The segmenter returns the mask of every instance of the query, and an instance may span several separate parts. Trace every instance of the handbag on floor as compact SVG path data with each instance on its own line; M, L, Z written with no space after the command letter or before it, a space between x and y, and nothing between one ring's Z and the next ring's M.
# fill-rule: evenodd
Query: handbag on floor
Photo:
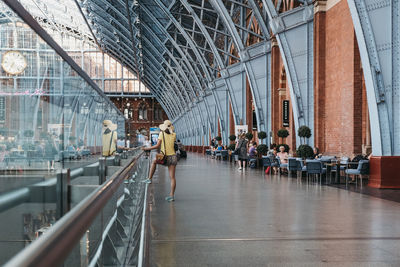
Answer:
M161 150L159 154L158 152L156 155L156 164L164 165L166 162L166 156ZM164 138L165 133L166 132L162 131L163 137L164 150L166 154L165 140L165 136Z

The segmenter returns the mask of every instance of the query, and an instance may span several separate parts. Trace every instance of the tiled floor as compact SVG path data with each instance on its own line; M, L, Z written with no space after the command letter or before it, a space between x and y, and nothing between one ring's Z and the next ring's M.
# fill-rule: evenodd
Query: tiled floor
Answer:
M197 154L189 154L188 159L180 161L177 167L177 182L176 201L170 204L163 199L169 193L169 181L167 169L160 166L150 187L151 203L150 211L151 221L151 241L150 260L151 266L400 266L400 203L393 202L333 187L310 184L291 178L266 175L260 170L249 169L244 172L239 170L229 163L205 158Z

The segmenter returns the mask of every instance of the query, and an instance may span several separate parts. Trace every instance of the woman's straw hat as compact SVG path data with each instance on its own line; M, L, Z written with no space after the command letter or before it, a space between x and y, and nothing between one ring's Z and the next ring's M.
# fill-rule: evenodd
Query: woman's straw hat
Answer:
M170 132L173 132L174 130L174 126L173 126L171 121L167 120L165 121L164 122L164 123L159 126L159 127L161 131L165 131L165 130L169 129Z

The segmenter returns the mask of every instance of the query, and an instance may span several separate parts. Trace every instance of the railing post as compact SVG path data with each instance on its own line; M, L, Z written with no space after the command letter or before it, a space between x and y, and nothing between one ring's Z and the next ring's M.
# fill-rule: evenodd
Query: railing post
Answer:
M69 197L70 174L70 169L62 169L61 172L57 173L56 194L57 217L58 219L68 212L70 208Z
M114 158L114 166L120 166L121 164L120 165L121 159L121 155L120 154L116 154Z
M100 157L99 160L99 185L103 184L106 180L106 158L104 157Z

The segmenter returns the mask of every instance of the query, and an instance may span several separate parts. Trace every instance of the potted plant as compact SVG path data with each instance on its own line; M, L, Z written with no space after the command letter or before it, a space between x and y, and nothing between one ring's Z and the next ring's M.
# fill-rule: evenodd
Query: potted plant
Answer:
M314 153L312 147L306 144L303 144L299 146L296 151L297 156L303 158L303 159L307 158L311 158L312 157Z
M220 136L219 136L215 137L215 138L218 143L219 145L222 139Z
M256 149L258 157L258 166L263 166L262 157L262 156L267 154L268 150L268 146L265 144L262 144L258 145Z
M268 151L268 146L265 144L261 144L259 145L258 145L256 149L257 153L259 156L266 155Z
M258 132L258 135L257 135L261 143L263 143L263 141L267 136L266 132L262 131Z
M253 138L253 134L250 132L249 132L245 134L245 136L250 142Z
M233 156L232 154L236 147L236 144L233 143L228 146L228 150L229 150L231 151L229 159L230 162L232 162Z
M231 135L230 134L229 139L231 142L235 142L236 138L236 135Z
M281 128L283 129L278 130L277 134L279 138L284 139L288 137L289 135L289 134L288 130ZM282 141L284 141L283 139Z
M304 125L300 127L299 127L298 131L298 135L303 142L301 143L304 144L309 143L305 141L307 140L306 139L310 138L311 136L311 129L308 127Z
M235 144L231 144L228 146L228 150L233 151L235 150L236 146Z

